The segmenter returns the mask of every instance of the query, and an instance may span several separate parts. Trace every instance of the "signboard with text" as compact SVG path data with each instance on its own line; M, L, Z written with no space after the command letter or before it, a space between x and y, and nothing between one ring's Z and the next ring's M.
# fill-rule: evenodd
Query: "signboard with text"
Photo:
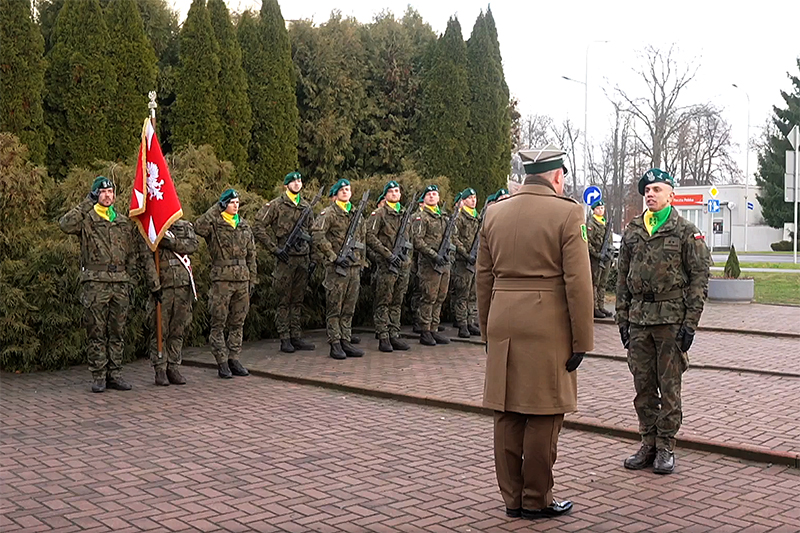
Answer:
M704 205L704 194L686 194L684 195L675 195L673 200L672 205L677 206L682 206L695 205L700 206Z

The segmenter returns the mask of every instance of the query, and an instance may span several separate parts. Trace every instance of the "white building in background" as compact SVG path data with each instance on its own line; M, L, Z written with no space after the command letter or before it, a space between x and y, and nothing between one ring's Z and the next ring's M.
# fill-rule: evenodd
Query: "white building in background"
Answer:
M720 208L718 213L709 213L709 200L713 198L710 186L688 186L676 188L673 206L678 210L680 215L694 223L705 234L707 244L714 249L728 249L732 243L738 251L745 251L745 211L748 207L745 203L745 185L716 185L717 192L716 199L720 201ZM782 240L784 236L784 230L770 227L765 224L757 197L758 188L751 186L749 202L752 208L748 212L747 251L771 251L770 244Z

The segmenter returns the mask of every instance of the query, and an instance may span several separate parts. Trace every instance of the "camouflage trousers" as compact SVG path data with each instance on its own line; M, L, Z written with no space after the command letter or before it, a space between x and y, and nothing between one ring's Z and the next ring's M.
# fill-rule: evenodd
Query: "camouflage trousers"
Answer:
M477 302L475 278L475 274L466 269L466 263L457 260L453 268L450 285L452 289L451 301L455 323L462 325L477 324Z
M606 265L604 269L599 261L591 257L591 263L592 281L594 293L595 309L598 310L605 310L605 305L606 286L607 284L611 265Z
M342 340L350 342L352 321L358 299L360 288L360 266L352 266L347 268L347 275L343 276L336 273L334 263L327 264L323 285L326 290L326 328L329 344Z
M229 359L238 360L242 347L243 327L249 308L249 281L214 281L210 291L208 309L210 317L211 328L209 339L212 354L218 364L225 362ZM224 334L227 328L227 340Z
M376 332L380 339L386 339L399 337L401 322L401 315L403 300L409 284L410 271L408 266L401 267L396 274L389 272L388 268L379 263L375 277L375 298L374 321Z
M640 326L631 324L630 329L630 345L627 359L629 368L632 374L636 393L633 403L639 420L639 429L643 443L673 450L676 436L682 421L682 407L681 392L682 374L684 370L682 354L676 340L680 328L679 324Z
M151 318L152 330L149 343L150 362L155 369L164 369L168 366L180 365L182 361L182 349L184 334L187 328L191 325L194 296L190 285L174 287L162 289L161 319L162 327L162 353L160 358L158 353L156 325L156 307L154 298L151 296L148 302L148 312Z
M409 299L409 303L413 318L414 324L418 326L419 320L419 308L421 301L421 291L416 258L414 259L410 272L409 281L411 288Z
M301 337L301 321L302 307L308 282L309 255L290 255L288 264L278 260L273 271L273 289L278 297L278 301L275 318L276 328L281 339L297 338Z
M450 270L448 267L443 274L436 272L432 266L420 259L418 267L418 276L420 289L421 299L418 309L418 323L423 331L436 331L440 323L441 309L447 295L450 277Z
M83 322L87 333L87 358L90 370L94 378L116 378L120 376L122 367L124 347L124 335L129 304L129 283L85 281L82 285L81 302L84 308Z

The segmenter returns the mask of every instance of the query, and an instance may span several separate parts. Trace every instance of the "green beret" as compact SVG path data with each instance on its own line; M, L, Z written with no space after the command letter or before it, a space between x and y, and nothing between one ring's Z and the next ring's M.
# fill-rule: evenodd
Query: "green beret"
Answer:
M399 188L400 186L396 181L392 180L385 185L385 186L380 196L378 197L377 202L380 203L380 201L384 199L389 189L395 188Z
M645 193L645 187L653 183L661 182L669 185L674 188L675 184L674 179L669 173L657 168L654 168L647 171L641 178L638 183L638 191L643 197Z
M294 171L287 174L284 179L284 185L287 185L293 181L300 179L301 181L302 177L301 175L298 171Z
M455 196L454 201L454 205L456 205L462 198L462 192L460 192Z
M499 199L500 196L504 196L509 194L509 192L507 189L503 188L502 188L496 192L496 199Z
M493 202L496 201L497 197L497 193L493 193L493 194L488 195L486 199L486 203L488 204Z
M472 188L467 187L464 191L462 191L459 196L462 199L466 199L473 195L477 196L477 195L476 191Z
M109 179L103 176L99 176L95 178L92 184L92 192L102 189L114 188L113 182Z
M428 192L436 191L437 192L439 191L438 186L434 184L431 184L426 187L422 192L419 201L422 202Z
M590 204L591 209L594 209L600 206L603 206L604 204L605 203L601 200L603 199L599 199Z
M231 200L239 197L238 193L234 189L230 188L222 193L219 199L219 203L223 208L226 207Z
M339 179L331 188L329 192L329 197L335 196L342 187L351 185L347 179Z

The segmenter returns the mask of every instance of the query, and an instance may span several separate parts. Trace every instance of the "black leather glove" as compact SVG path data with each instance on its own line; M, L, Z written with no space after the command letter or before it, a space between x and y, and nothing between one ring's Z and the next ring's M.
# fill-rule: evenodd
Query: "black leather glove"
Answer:
M630 344L630 339L629 326L625 325L619 325L619 331L622 344L625 349L628 349Z
M396 267L394 268L398 268L402 265L403 261L402 258L394 254L392 254L388 260L388 261L390 265Z
M347 268L351 266L350 260L346 257L341 257L343 258L337 258L334 262L335 265L340 267Z
M435 262L437 266L441 267L446 265L450 262L446 256L445 257L441 257L437 255Z
M687 325L682 325L680 329L676 338L676 341L679 347L682 352L688 352L693 342L695 335L695 330Z
M572 372L578 368L582 361L584 357L585 353L573 353L566 363L566 368L568 372Z
M287 264L289 260L289 256L287 251L283 248L279 249L276 249L273 254L281 261Z
M162 291L163 290L159 289L151 292L156 302L161 303L162 301Z
M92 201L93 205L97 203L99 199L99 190L95 190L88 193L86 198L87 198Z
M317 263L312 261L312 262L309 263L308 272L309 277L312 277L316 269L317 265Z

